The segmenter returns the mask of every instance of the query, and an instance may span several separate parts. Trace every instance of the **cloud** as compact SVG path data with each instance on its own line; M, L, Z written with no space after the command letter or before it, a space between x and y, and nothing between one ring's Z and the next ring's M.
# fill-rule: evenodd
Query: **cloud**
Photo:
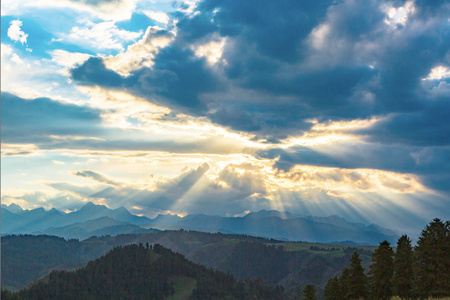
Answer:
M136 43L129 46L125 52L117 54L116 56L110 56L104 59L104 62L107 68L115 71L123 76L128 76L132 72L144 67L151 68L154 64L153 60L160 50L160 49L165 47L174 39L174 33L155 26L151 26L146 29L143 38Z
M444 112L448 110L449 84L447 78L448 54L450 39L446 12L450 11L450 3L432 5L421 2L387 3L383 1L373 0L363 3L349 0L337 3L326 1L305 4L294 1L282 5L267 3L236 3L207 0L197 4L190 12L178 11L175 37L155 54L151 65L133 68L126 77L120 76L97 61L91 60L72 71L72 76L81 85L99 85L106 89L121 88L148 101L171 108L172 112L207 118L216 124L254 136L254 140L281 144L301 143L300 137L317 135L312 119L321 124L377 119L364 128L340 130L341 137L352 139L347 144L342 140L328 140L328 144L335 143L329 150L316 145L309 149L291 144L287 148L262 151L261 157L273 159L279 156L275 167L286 170L300 164L346 168L366 168L419 174L428 187L442 190L443 179L449 176L446 170L449 124ZM428 163L418 165L416 157L425 153L432 157ZM330 129L324 136L336 132Z
M51 135L64 135L73 136L97 134L101 131L100 126L100 118L98 112L85 107L55 101L48 98L37 98L33 100L27 100L8 93L3 92L1 96L2 143L26 143L48 141L52 139Z
M391 144L398 144L413 145L425 147L440 146L450 146L450 139L445 137L450 136L450 125L446 112L450 111L450 104L447 95L443 95L431 100L422 110L408 113L395 113L390 115L370 128L361 131L361 134L368 134L373 142L374 141Z
M58 198L67 195L74 199L88 199L93 202L105 204L112 208L123 206L129 208L140 207L140 213L151 216L158 212L215 214L223 216L230 216L249 211L257 211L261 209L274 209L307 215L326 216L332 214L337 214L353 221L371 223L381 222L387 226L403 230L418 229L431 218L436 216L436 209L440 210L440 215L445 215L448 211L448 199L426 190L420 183L416 175L366 169L347 169L307 166L295 166L292 170L275 172L259 161L254 160L250 162L236 163L213 162L182 170L179 175L168 177L149 176L141 179L118 179L89 170L74 172L73 175L88 178L96 183L88 185L77 185L66 182L48 182L44 184L57 190Z
M182 111L186 111L195 116L200 114L206 110L206 106L199 98L201 93L219 89L222 83L215 81L216 77L209 69L205 67L206 63L202 60L190 60L191 51L168 47L159 53L156 59L154 69L140 68L136 73L124 78L112 70L106 69L104 61L99 58L91 58L78 68L72 70L72 77L80 84L90 86L98 85L104 88L115 89L123 89L137 96L152 99L153 103ZM164 60L164 69L159 69L156 68L160 60ZM139 82L138 86L135 82Z
M42 207L48 210L54 208L64 211L68 210L72 211L80 207L84 204L83 199L77 196L72 195L65 193L58 193L47 191L38 191L16 190L3 190L1 197L2 204L14 203L20 206L24 209L33 209L37 208Z
M208 164L204 164L196 169L190 170L181 175L170 180L161 181L157 182L154 190L142 189L137 189L131 185L122 184L118 186L117 181L109 179L102 175L91 171L77 172L75 175L89 178L101 183L106 183L111 186L90 195L93 198L105 199L109 205L114 206L124 205L145 207L148 210L166 210L172 208L197 182L209 168Z
M121 185L120 182L110 179L103 175L92 171L87 170L85 171L78 171L73 174L76 176L78 176L83 177L97 181L101 183L102 183L114 186Z
M276 159L275 168L285 171L289 171L297 165L317 166L350 169L368 169L385 170L394 172L415 174L420 177L419 181L428 188L437 190L448 193L449 189L443 183L444 179L450 177L450 174L446 171L450 166L450 149L447 147L429 147L425 148L414 146L373 144L367 143L362 144L356 143L343 143L333 145L314 148L301 147L292 147L288 149L278 149L262 150L258 152L261 157L271 159Z
M147 17L160 23L163 24L167 25L169 23L170 19L170 18L167 14L162 12L148 11L143 11L143 12Z
M77 26L73 27L68 35L63 35L55 41L61 41L74 44L101 53L106 50L112 49L117 50L123 49L123 44L135 40L141 36L143 32L133 32L117 28L119 27L112 21L98 23L94 23L90 21L87 21L82 28Z
M443 79L448 78L450 77L450 70L448 67L442 66L439 66L432 68L430 74L425 78L422 80L439 80Z
M66 2L68 5L78 9L87 11L105 20L113 20L117 21L130 19L133 11L135 10L137 0L102 0L98 1L94 0L67 0L62 2ZM61 2L57 0L52 0L53 3L57 2Z
M74 52L70 52L63 50L58 49L50 51L50 55L52 56L52 61L56 62L57 64L68 68L72 68L76 66L81 64L88 59L91 55L84 53Z
M393 113L406 114L417 112L430 105L430 95L422 82L436 65L445 65L449 31L444 30L448 20L439 11L416 4L413 13L411 7L405 8L408 13L400 18L401 6L386 8L385 2L373 0L363 4L350 0L337 3L324 1L306 5L295 1L281 5L254 3L232 3L207 0L197 4L193 13L178 12L175 39L156 53L151 66L139 63L143 68L134 67L127 78L120 81L120 86L132 93L175 110L197 116L206 116L216 123L238 131L248 132L273 141L287 138L295 132L299 134L310 129L307 120L315 118L320 121L357 119L389 115ZM73 78L81 84L98 84L110 89L100 73L86 81L81 74L91 61L73 71ZM395 29L384 21L394 19ZM109 76L111 70L103 69L102 74ZM430 53L422 56L417 57L417 53ZM448 5L442 5L441 9L448 9ZM428 14L417 17L426 10Z
M77 185L66 182L47 182L44 184L64 194L68 194L81 200L88 198L93 194L105 188L105 185L100 184L92 185ZM68 209L63 204L64 209Z
M2 92L7 92L23 98L30 99L44 97L56 99L61 99L67 102L72 102L78 100L83 100L87 97L80 93L67 77L68 71L63 69L60 64L64 63L67 64L69 60L62 61L68 57L70 52L60 51L51 51L49 52L56 55L55 60L40 57L40 55L49 55L44 51L37 49L36 53L29 53L18 48L13 44L2 44L1 56L2 56L1 70L2 74L7 74L7 76L2 76L1 79Z
M27 40L28 34L21 30L21 25L22 27L23 22L19 20L14 20L10 22L10 26L7 33L8 37L13 41L17 42L18 41L22 43L22 45L27 43Z
M95 57L90 57L85 63L78 68L72 70L71 73L72 77L80 83L85 85L92 86L106 86L109 88L116 87L117 90L122 84L123 79L120 75L113 71L105 69L105 65L102 59Z
M137 156L144 155L148 152L162 151L176 153L230 154L244 151L251 152L253 147L257 147L258 143L253 143L247 138L237 135L233 135L209 123L194 119L183 120L171 119L168 115L170 111L124 93L93 89L88 91L92 97L90 103L71 104L46 98L26 99L7 93L2 93L2 138L4 155L12 156L37 154L43 151L71 151L76 155L87 155L95 153L110 156ZM135 118L136 124L127 123L130 118Z
M29 13L38 8L69 8L83 13L87 12L92 16L105 20L111 20L118 21L129 20L136 7L137 0L100 0L96 1L90 0L37 0L33 1L23 0L18 0L14 1L8 0L2 1L2 15L19 15Z
M39 6L39 13L51 7L65 8L78 23L63 28L50 47L66 47L46 51L52 59L30 59L40 53L36 47L31 54L20 48L20 43L2 46L2 81L2 85L10 94L2 93L2 156L22 156L29 161L52 152L46 160L66 162L65 166L52 164L53 169L73 166L67 157L81 159L108 157L112 162L89 165L90 170L74 170L75 180L92 180L95 184L87 186L66 182L48 183L59 193L45 196L49 199L67 194L74 199L90 199L113 206L127 203L144 208L143 212L164 211L234 214L265 208L283 209L312 214L337 214L375 221L375 211L385 221L432 217L433 213L448 212L450 168L448 111L450 91L449 68L450 33L448 29L449 3L445 1L384 1L324 0L312 2L226 1L209 0L179 4L176 12L168 14L156 13L158 5L146 6L135 1L39 0L18 5L24 25L30 24L21 14ZM31 43L35 31L29 31L29 40L17 22L16 39ZM156 177L135 180L137 169L148 171ZM78 94L60 93L67 87L77 90ZM148 16L162 27L149 26ZM119 172L128 178L114 179ZM63 76L61 68L71 68ZM64 85L67 80L76 85Z
M123 205L128 207L137 206L141 207L144 213L151 213L155 211L163 211L201 213L236 214L263 204L250 197L255 194L262 195L265 191L264 185L261 178L256 178L249 173L243 174L231 165L219 172L214 180L205 174L212 168L206 163L194 168L185 170L179 175L172 178L156 178L153 182L129 183L110 178L96 172L87 170L75 172L74 175L87 178L109 186L80 186L62 182L48 183L48 185L60 191L74 193L80 197L87 197L95 201L101 200L113 208Z

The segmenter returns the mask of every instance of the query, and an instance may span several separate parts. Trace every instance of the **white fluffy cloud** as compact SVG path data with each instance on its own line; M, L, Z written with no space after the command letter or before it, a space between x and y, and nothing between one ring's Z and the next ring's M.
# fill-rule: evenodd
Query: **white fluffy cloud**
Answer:
M138 32L133 32L121 29L116 26L113 21L110 21L98 23L87 21L83 27L74 26L68 36L62 36L56 41L64 41L68 42L97 51L101 51L104 49L110 49L119 50L123 49L123 44L134 40L138 38L142 35L142 31Z
M161 12L147 11L143 11L144 14L149 18L163 24L168 24L170 20L170 17L165 13Z
M1 6L1 15L21 15L31 11L37 7L67 8L89 13L103 20L110 20L119 21L131 19L131 16L135 9L137 0L115 0L111 1L107 0L94 0L96 1L88 0L36 0L32 1L26 0L3 0Z
M439 80L450 77L450 68L443 66L438 66L434 68L433 68L429 74L427 78L423 79L424 80Z
M128 47L127 51L119 54L115 56L111 56L104 59L105 65L109 68L126 77L132 71L144 67L151 67L153 64L153 60L160 49L165 47L174 39L174 35L172 32L168 32L157 26L148 27L142 39Z
M52 61L56 62L59 65L69 68L73 67L78 64L80 64L87 60L90 56L89 54L81 53L74 53L58 49L50 52L50 53L52 57Z
M387 24L395 28L398 24L405 25L409 16L410 15L414 13L415 9L414 5L414 1L407 1L404 6L396 8L394 7L385 6L383 7L385 12L387 16L384 21Z
M23 22L19 20L14 20L10 22L10 26L7 33L8 37L12 40L16 42L21 42L22 44L26 44L27 40L28 34L21 30L21 26L23 25Z

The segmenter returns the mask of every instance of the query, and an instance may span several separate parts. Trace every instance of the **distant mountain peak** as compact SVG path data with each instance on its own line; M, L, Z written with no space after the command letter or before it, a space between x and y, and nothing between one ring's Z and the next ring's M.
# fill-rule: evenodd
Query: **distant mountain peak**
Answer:
M268 210L264 209L257 212L251 212L247 214L244 218L258 218L277 217L283 219L289 219L297 217L299 216L297 216L288 212L282 212L275 210Z
M25 211L18 205L14 203L12 203L8 205L2 204L1 207L8 210L8 211L17 214L19 214Z
M115 209L114 210L114 211L123 212L128 212L129 214L129 212L125 207L121 206L119 208Z
M101 209L109 209L104 205L97 205L91 202L86 203L84 206L81 207L80 211L83 210Z
M86 204L81 207L83 208L87 208L97 206L96 204L95 206L95 204L91 202L87 202Z
M46 212L44 208L42 207L38 207L40 208L36 208L32 210L30 211L32 212Z

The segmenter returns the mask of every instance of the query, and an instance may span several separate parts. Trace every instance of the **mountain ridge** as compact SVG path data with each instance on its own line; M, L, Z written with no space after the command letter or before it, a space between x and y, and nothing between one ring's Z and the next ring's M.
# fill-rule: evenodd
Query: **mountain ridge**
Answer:
M289 241L303 241L329 243L335 241L351 241L357 244L365 244L374 245L384 240L394 242L399 236L393 231L374 224L368 225L350 222L341 217L334 215L327 217L303 216L286 212L281 212L274 210L261 210L257 212L251 212L241 217L224 217L216 215L192 214L182 217L169 214L160 214L152 219L133 215L123 206L115 209L111 209L104 205L99 205L89 202L76 211L66 214L54 209L47 211L42 208L30 210L23 210L18 214L11 213L7 206L2 205L2 234L38 234L45 233L67 238L88 238L90 234L94 235L105 234L116 234L145 232L150 229L167 230L176 230L181 229L208 232L219 232L229 234L244 234ZM101 226L99 225L105 217L118 222ZM90 226L90 222L99 228L87 230ZM20 211L20 206L13 205L13 210ZM113 228L117 228L117 232L113 232ZM109 229L100 230L108 226Z

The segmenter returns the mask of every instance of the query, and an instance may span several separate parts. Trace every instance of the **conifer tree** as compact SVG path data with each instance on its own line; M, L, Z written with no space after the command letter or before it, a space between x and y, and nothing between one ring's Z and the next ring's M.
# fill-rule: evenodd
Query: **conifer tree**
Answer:
M304 288L303 293L303 299L308 300L314 300L316 299L315 295L316 291L316 289L314 285L308 285Z
M358 253L354 252L352 255L351 260L348 277L348 289L346 299L363 299L367 297L367 279L364 273L364 269L361 265L361 260Z
M441 220L436 218L422 230L415 249L415 270L416 280L415 284L418 294L421 298L450 296L450 224L447 220L446 224Z
M391 298L392 294L392 284L391 282L393 274L393 259L394 253L388 241L383 241L374 252L372 256L372 262L369 273L371 276L370 280L372 288L373 298L383 300Z
M399 239L397 243L397 247L394 259L394 272L392 281L393 285L394 294L398 295L401 299L408 299L412 296L413 276L413 253L412 249L411 242L407 235L402 235Z
M342 293L339 284L339 280L337 276L332 278L327 282L327 283L324 290L324 296L325 300L338 300L343 299Z
M350 285L349 284L349 280L350 272L349 268L344 268L339 278L338 282L340 293L341 298L337 298L340 299L347 299L347 295L349 294Z

